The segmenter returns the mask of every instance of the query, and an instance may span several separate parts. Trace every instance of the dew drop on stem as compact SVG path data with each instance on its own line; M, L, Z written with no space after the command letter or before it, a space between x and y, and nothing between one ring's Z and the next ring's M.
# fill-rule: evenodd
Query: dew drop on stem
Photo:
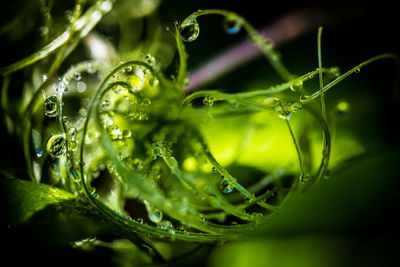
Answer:
M220 186L220 190L224 193L231 193L233 190L233 186L228 179L224 178L224 176L221 176Z
M296 102L292 104L291 103L290 110L291 112L295 113L300 111L302 107L301 103L297 102Z
M152 222L156 223L160 223L163 217L162 211L161 211L158 209L152 209L149 213L149 218Z
M310 97L311 96L305 95L301 95L299 99L300 103L303 103L307 102Z
M32 130L32 136L34 147L35 153L37 157L38 158L39 158L43 155L42 140L41 135L37 130L33 129Z

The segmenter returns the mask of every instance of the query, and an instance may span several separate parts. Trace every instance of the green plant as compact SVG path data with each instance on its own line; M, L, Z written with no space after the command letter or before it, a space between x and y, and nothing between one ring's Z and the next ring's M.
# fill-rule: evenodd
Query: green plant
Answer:
M6 120L17 117L20 123L13 124L14 129L22 141L27 173L33 183L4 179L3 187L16 193L7 201L23 207L12 215L16 224L26 223L45 207L54 206L78 222L82 219L88 226L87 232L70 235L72 245L88 249L93 246L127 247L134 251L133 245L122 242L109 244L101 239L101 232L110 232L129 240L145 253L137 257L145 261L161 261L169 255L159 241L183 241L195 244L209 244L241 239L264 228L283 205L290 205L311 192L318 191L321 183L330 179L329 169L333 166L331 159L333 122L329 121L325 104L325 94L344 79L377 60L397 57L392 54L383 54L364 61L341 75L337 67L324 67L322 63L321 41L322 27L318 32L318 68L300 76L292 75L282 62L271 41L262 37L244 18L233 12L222 10L203 10L195 12L169 31L174 38L164 40L162 31L157 27L150 40L126 53L120 53L102 36L92 33L93 28L113 9L114 1L107 0L91 3L78 0L70 14L68 28L35 53L0 70L3 76L2 106ZM188 76L184 41L194 42L199 33L198 17L210 14L223 15L228 33L235 33L243 29L260 49L285 83L263 89L231 93L214 90L202 90L186 95L184 89ZM12 73L28 68L33 83L27 84L15 116L7 98L13 82ZM278 147L267 151L274 157L280 154L284 156L272 162L271 156L257 159L252 155L272 128L279 136ZM93 59L67 64L81 42L85 42L92 54ZM171 52L157 53L163 41L168 49L177 49L177 58ZM337 107L340 114L348 111L348 105L344 102ZM106 226L94 226L93 218L102 220ZM246 126L238 132L228 132L241 124ZM316 78L319 82L316 88L311 82ZM313 136L311 144L303 141ZM227 146L232 148L224 157ZM302 124L312 128L307 132ZM120 38L131 38L128 33ZM51 16L45 8L44 15ZM218 144L223 139L227 145ZM13 176L4 171L3 176ZM122 16L120 23L127 23ZM91 235L99 235L96 241ZM50 40L46 33L43 39ZM226 124L226 128L217 125Z

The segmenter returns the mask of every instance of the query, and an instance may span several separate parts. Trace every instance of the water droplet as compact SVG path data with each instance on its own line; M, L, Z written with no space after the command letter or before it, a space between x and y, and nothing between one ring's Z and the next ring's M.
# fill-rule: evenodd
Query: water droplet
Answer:
M203 103L204 105L213 106L214 102L214 98L210 96L208 96L203 99Z
M127 129L124 129L122 132L122 136L125 138L127 138L131 137L131 131Z
M223 193L231 193L233 190L233 186L229 181L229 180L225 178L222 176L221 176L220 189Z
M225 30L228 34L237 34L240 30L242 25L240 21L238 20L237 16L233 14L229 14L229 15L225 17L224 23L223 26Z
M296 92L297 92L302 89L303 85L303 81L302 80L298 80L294 82L290 85L290 87L291 91Z
M161 222L163 215L161 210L157 209L152 209L149 214L149 218L152 222L157 223L157 224Z
M46 98L43 105L44 114L49 117L53 117L57 116L58 110L58 101L56 96L54 95L53 95Z
M275 104L279 103L279 99L278 99L274 97L271 97L264 99L263 103L266 105L277 105Z
M68 129L68 138L71 138L69 139L74 140L76 136L77 132L77 129L73 127L72 127Z
M171 222L167 220L162 220L159 224L160 228L166 230L170 228L173 228L173 226Z
M151 99L147 98L145 98L142 100L142 104L145 106L147 106L151 104Z
M70 118L67 116L63 116L62 120L65 125L68 125L70 121Z
M335 111L336 116L339 117L343 118L343 117L347 116L350 110L350 105L349 103L344 101L340 101L336 106Z
M295 113L300 111L302 107L301 103L297 102L293 103L290 107L290 111Z
M72 23L74 19L73 12L72 10L66 10L65 12L65 16L67 20L71 23Z
M79 72L75 72L73 78L75 81L80 81L82 78L81 74Z
M104 99L104 100L101 104L101 108L104 109L110 108L111 105L109 100L108 99Z
M110 136L113 140L118 140L122 139L122 133L118 126L114 125L110 125L107 129L107 131Z
M199 25L196 20L195 16L191 16L186 19L183 22L180 26L179 28L179 32L180 34L182 39L187 42L191 42L197 39L198 35L199 35L200 29Z
M360 71L360 68L357 68L355 71L355 73L360 73L361 69Z
M114 87L113 90L114 94L118 95L119 94L122 92L123 88L120 86L118 85Z
M39 28L39 33L40 31L41 36L46 36L49 32L49 28L45 26L43 26Z
M32 130L32 137L35 151L37 158L39 158L43 155L42 140L41 135L37 130L33 129Z
M213 165L212 170L215 174L217 172L217 168L214 166Z
M131 66L127 66L123 71L127 73L131 73L133 69L133 67Z
M304 103L308 101L310 97L311 96L305 95L301 95L299 99L300 103Z
M80 116L85 117L87 116L87 108L81 107L83 108L80 108L78 112Z
M155 77L152 77L149 81L150 85L153 86L153 87L158 85L159 83L159 79Z
M146 54L145 59L146 62L151 66L153 66L154 65L156 61L155 62L155 57L150 54Z
M42 82L48 81L46 80L48 79L47 75L43 74L42 77Z
M46 147L47 152L53 157L58 158L62 156L65 153L66 149L66 144L65 139L63 134L56 134L49 138Z
M37 161L33 161L32 164L33 173L35 178L37 182L40 182L41 181L42 173L42 169L40 165Z
M77 91L80 93L82 93L86 91L87 87L86 83L84 82L80 81L78 82L77 83Z

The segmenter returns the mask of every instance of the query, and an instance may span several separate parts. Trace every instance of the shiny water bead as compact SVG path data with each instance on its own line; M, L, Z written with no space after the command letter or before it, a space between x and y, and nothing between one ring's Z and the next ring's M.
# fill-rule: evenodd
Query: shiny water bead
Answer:
M159 224L160 228L166 230L173 227L172 223L170 221L166 220L162 220Z
M229 15L225 17L224 23L223 26L225 31L229 34L237 34L240 30L242 25L240 21L238 20L237 16L233 14L229 14Z
M33 129L32 130L32 136L35 152L35 153L38 159L39 158L43 155L42 140L41 135L37 130Z
M131 136L131 131L127 129L124 129L122 132L123 139L124 138L130 138Z
M70 118L67 116L63 116L62 120L65 125L68 125L70 121Z
M162 211L158 209L152 209L151 211L150 209L149 215L149 219L153 222L158 224L159 223L162 221L163 215Z
M69 148L71 151L75 151L78 147L78 143L76 141L72 140L70 141L69 142Z
M228 179L227 179L222 176L221 179L222 177L220 184L220 190L224 193L230 193L232 192L234 187L233 186Z
M336 106L334 112L335 110L335 115L342 118L349 114L350 109L350 105L349 103L344 101L340 101Z
M283 111L279 112L279 118L286 120L290 120L291 114L291 112L289 111Z
M111 126L107 128L107 131L110 136L113 140L117 140L122 139L122 133L118 126L115 125L111 125Z
M270 98L265 98L263 101L264 104L266 105L273 106L278 104L279 103L279 99L274 97L268 97Z
M155 85L156 87L159 83L159 79L155 77L153 77L149 80L149 84L154 87Z
M145 60L150 66L154 65L156 61L155 62L155 57L150 54L146 54L145 56Z
M58 101L57 96L53 95L52 96L48 96L45 100L43 106L44 114L49 117L53 117L57 116L58 110Z
M191 42L197 39L198 35L199 35L200 29L199 25L196 20L195 16L191 16L184 20L184 22L180 25L179 30L179 32L182 39L187 42Z
M205 105L212 106L214 103L214 98L209 96L205 97L203 100L203 104Z
M142 101L142 105L147 106L151 104L151 99L148 98L144 98Z
M80 81L82 78L81 74L79 72L75 72L73 78L75 81Z
M305 172L303 172L300 177L300 180L301 184L305 184L308 180L309 178L309 174Z
M291 91L296 92L297 92L302 89L303 85L303 81L302 80L298 80L294 82L290 85L290 87Z
M53 157L58 158L62 156L66 151L66 141L63 134L55 134L57 135L53 135L48 141L46 147L47 152Z
M305 95L301 95L299 99L300 103L304 103L308 101L310 97L311 96Z

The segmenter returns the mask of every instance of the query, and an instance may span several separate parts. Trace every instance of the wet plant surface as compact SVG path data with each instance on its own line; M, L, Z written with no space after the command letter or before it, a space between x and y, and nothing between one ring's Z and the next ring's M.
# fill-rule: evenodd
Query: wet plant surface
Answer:
M396 203L398 138L394 131L398 113L397 62L398 42L394 42L389 7L382 7L372 11L356 1L348 3L348 11L340 12L332 5L317 6L312 3L285 9L278 5L266 21L255 11L220 2L215 9L203 9L204 3L196 7L151 0L144 1L112 0L91 1L79 0L60 3L53 1L28 1L26 9L20 10L12 3L5 4L10 13L2 18L1 37L7 47L2 53L1 134L4 151L1 162L2 227L9 252L33 253L32 262L43 264L104 264L108 266L141 266L145 264L230 266L308 266L385 265L394 260L397 221L394 217ZM377 32L373 39L365 37L368 32ZM13 258L17 264L25 262L23 258ZM346 25L360 25L353 30Z

